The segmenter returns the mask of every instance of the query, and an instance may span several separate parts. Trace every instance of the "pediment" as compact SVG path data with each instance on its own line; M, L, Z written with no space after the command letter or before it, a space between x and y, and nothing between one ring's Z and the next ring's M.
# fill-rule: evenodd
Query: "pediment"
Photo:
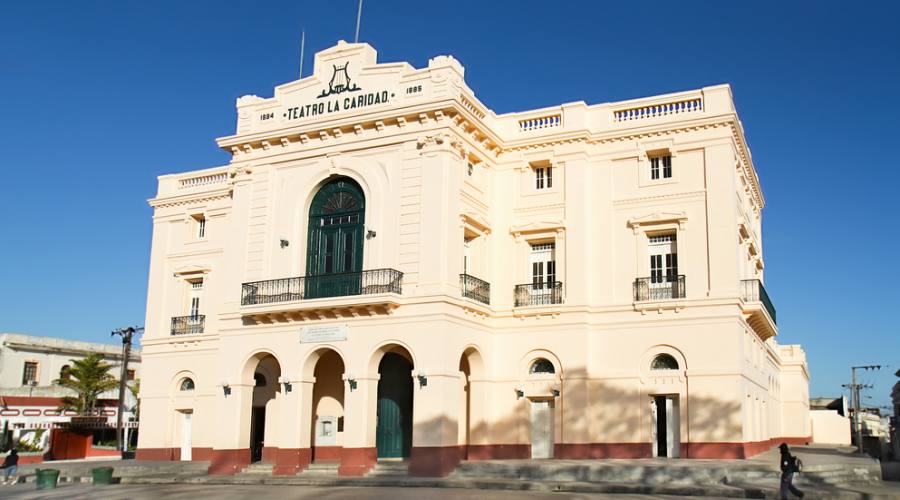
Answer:
M532 221L527 223L511 226L510 233L515 234L520 234L538 232L557 231L565 228L565 222L561 219L553 219L551 220L546 220Z
M207 265L196 265L192 264L190 265L186 265L175 269L174 274L176 276L183 276L195 274L207 274L211 271L211 267Z
M462 66L451 56L438 56L429 61L428 69L417 69L405 62L389 63L378 63L376 50L368 44L339 41L336 45L315 54L312 74L275 87L273 97L243 96L237 99L238 119L238 134L263 132L316 123L329 119L346 117L415 104L438 97L437 90L444 86L435 84L453 78L461 81L464 73Z
M637 228L641 226L669 223L676 223L681 227L687 220L687 214L683 211L664 211L660 212L655 212L645 215L639 217L635 217L628 220L628 226L632 228Z

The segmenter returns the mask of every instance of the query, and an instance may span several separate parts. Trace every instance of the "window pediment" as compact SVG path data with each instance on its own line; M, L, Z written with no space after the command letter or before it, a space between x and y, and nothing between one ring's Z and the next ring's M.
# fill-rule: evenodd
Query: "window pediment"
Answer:
M687 214L683 211L674 211L672 212L656 212L642 216L629 219L627 225L637 232L642 226L649 226L663 224L677 224L679 229L682 231L687 220Z

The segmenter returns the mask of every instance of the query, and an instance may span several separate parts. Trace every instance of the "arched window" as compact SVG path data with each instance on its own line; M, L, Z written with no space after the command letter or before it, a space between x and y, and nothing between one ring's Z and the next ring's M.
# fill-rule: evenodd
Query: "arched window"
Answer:
M190 378L184 378L181 382L180 387L180 391L193 391L195 387L194 381Z
M267 385L267 381L264 375L260 373L255 373L254 376L255 386L258 387L262 387Z
M537 358L531 365L529 369L529 374L555 374L555 368L553 364L548 360L544 358Z
M651 364L651 370L675 370L680 369L677 360L672 356L668 354L658 354L653 360Z
M62 380L69 380L70 378L70 372L71 368L70 365L66 364L61 367L59 375L59 379Z
M359 184L348 178L338 178L323 185L313 198L309 213L307 256L307 276L303 292L305 298L318 298L359 294L363 257L365 198Z

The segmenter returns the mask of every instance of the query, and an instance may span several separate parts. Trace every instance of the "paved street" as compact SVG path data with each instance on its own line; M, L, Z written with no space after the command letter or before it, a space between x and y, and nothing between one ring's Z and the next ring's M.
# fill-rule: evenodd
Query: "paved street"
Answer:
M31 499L70 499L138 500L143 499L166 500L195 500L201 498L214 498L218 500L241 499L251 498L255 500L278 499L357 500L388 498L392 500L448 499L473 500L508 500L521 499L586 500L619 498L636 499L670 499L687 498L669 496L585 494L508 491L420 488L359 488L337 487L324 488L295 486L245 485L214 486L210 485L132 485L94 486L87 484L63 485L54 490L36 491L34 484L21 484L10 487L0 487L0 498Z

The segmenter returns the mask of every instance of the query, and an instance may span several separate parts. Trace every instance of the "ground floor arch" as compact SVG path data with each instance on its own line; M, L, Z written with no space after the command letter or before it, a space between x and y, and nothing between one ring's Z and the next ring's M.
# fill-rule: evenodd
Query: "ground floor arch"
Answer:
M281 365L273 355L266 353L259 353L249 360L244 375L242 382L252 387L252 396L247 400L250 407L249 430L249 438L250 462L274 461L274 449L271 445L275 440L278 430L278 417L276 396L282 391L279 382L281 375Z
M340 459L340 450L343 445L344 409L344 385L343 376L345 372L345 367L343 359L336 351L329 349L323 349L316 353L315 365L313 369L314 381L310 409L310 435L311 457L312 461L336 461Z
M412 449L413 414L413 380L412 376L413 366L412 359L407 350L397 346L384 353L378 365L379 378L377 392L376 423L376 447L378 459L404 459L409 457Z

